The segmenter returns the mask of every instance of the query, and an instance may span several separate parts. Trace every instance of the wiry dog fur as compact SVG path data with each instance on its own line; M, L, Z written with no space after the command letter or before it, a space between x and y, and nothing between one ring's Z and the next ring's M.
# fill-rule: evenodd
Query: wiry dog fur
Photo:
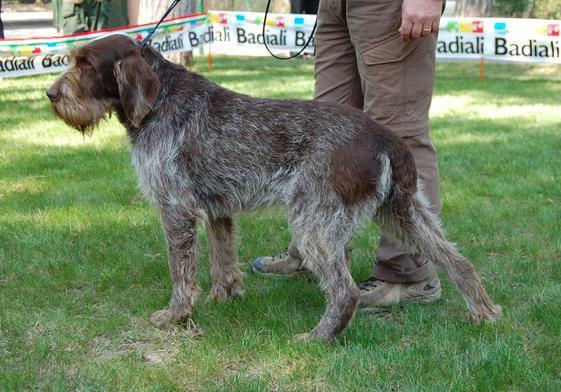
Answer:
M258 99L227 90L198 75L168 61L149 47L140 52L138 44L123 36L110 36L79 48L73 55L74 64L48 91L55 113L70 125L83 132L93 128L105 114L115 110L131 139L133 160L142 190L159 211L167 242L173 289L169 308L153 313L151 320L156 326L165 327L190 315L199 289L195 280L195 226L198 218L207 222L212 280L212 297L221 300L243 295L242 278L234 247L232 215L276 202L286 202L296 244L307 268L318 277L326 298L326 310L319 323L307 336L311 338L331 339L345 328L353 316L359 299L359 292L345 262L345 248L361 218L374 219L406 249L424 256L440 265L460 290L475 321L494 320L500 315L500 308L488 297L472 265L445 239L436 216L431 213L420 189L412 156L400 140L361 112L348 107L310 101Z

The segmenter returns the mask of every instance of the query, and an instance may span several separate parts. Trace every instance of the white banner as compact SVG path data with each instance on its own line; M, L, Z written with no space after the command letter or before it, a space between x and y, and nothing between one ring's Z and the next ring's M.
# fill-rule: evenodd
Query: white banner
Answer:
M561 64L561 52L560 29L561 21L557 20L523 19L505 18L442 18L440 25L440 30L437 47L437 58L450 59L484 59L504 61L521 61L540 62Z
M298 51L308 42L315 21L315 15L269 14L263 35L263 13L211 11L207 14L194 15L168 20L162 24L150 42L153 47L165 54L210 46L212 51L243 55L256 50L263 54L264 42L273 50ZM528 61L561 64L560 20L492 18L442 18L436 51L437 59L485 59L505 61ZM56 38L41 38L0 41L0 78L61 71L69 65L69 53L71 48L112 32L121 32L141 41L156 24L150 24ZM313 38L304 53L313 54L315 49Z
M487 59L505 61L525 61L555 63L561 64L560 20L497 18L464 18L442 17L436 52L438 59ZM264 38L262 33L263 13L209 11L209 19L215 38L208 43L220 44L219 48L227 48L227 53L244 54L244 48L262 48L265 40L271 49L281 49L287 51L298 51L306 43L315 21L315 15L269 14ZM304 53L314 54L314 39ZM232 50L232 46L238 47L240 50Z
M268 14L265 29L265 36L263 36L263 22L264 14L251 12L239 12L209 11L209 19L214 39L210 43L215 44L220 48L228 48L227 52L232 53L237 47L239 52L243 56L245 48L258 49L264 49L264 42L271 50L300 51L308 41L314 26L316 15L286 14ZM315 52L313 37L303 53L311 54Z
M68 67L70 59L69 55L72 47L83 44L107 34L119 32L126 34L132 38L140 41L144 39L157 23L85 33L68 36L52 38L41 38L6 40L0 41L0 78L36 74L59 72ZM184 51L189 51L200 46L192 45L189 34L203 35L208 27L208 18L207 14L201 14L171 19L161 24L156 34L148 42L161 53L168 54Z
M437 58L446 59L479 59L484 56L484 51L485 33L486 29L484 20L473 18L448 18L441 18L436 52Z

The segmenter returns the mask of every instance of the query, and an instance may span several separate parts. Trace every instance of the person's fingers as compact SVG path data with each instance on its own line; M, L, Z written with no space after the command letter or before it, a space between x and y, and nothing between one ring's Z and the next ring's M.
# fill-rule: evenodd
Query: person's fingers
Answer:
M431 34L432 30L432 24L424 23L421 32L421 37L425 37L430 34Z
M402 19L402 23L400 28L399 30L401 34L402 40L406 41L410 39L411 37L411 33L413 26L412 22L408 19Z
M421 21L414 21L413 26L411 32L411 37L416 38L422 37L421 36L422 32L424 23Z
M432 22L432 33L437 33L439 30L439 21L440 23L439 19L437 19Z

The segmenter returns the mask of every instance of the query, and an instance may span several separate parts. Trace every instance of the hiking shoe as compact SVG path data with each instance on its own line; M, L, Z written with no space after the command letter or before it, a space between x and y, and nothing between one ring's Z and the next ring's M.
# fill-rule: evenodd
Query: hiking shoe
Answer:
M270 275L287 275L305 270L300 259L293 256L288 252L287 252L274 256L269 256L257 258L251 265L252 272Z
M366 311L372 311L381 310L386 307L397 304L410 302L429 303L436 301L441 298L441 287L438 277L430 278L421 282L411 283L392 283L379 280L373 277L362 282L359 286L360 292L360 308Z

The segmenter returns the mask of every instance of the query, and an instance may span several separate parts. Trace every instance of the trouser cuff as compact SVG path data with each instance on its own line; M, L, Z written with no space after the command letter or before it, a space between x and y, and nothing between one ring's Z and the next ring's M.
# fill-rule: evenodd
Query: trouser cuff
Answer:
M386 262L380 259L373 267L373 276L377 279L393 283L417 283L437 276L436 271L432 262L427 261L426 263L411 270L405 271L399 271L389 268L383 264ZM396 260L392 260L392 264L394 264Z

